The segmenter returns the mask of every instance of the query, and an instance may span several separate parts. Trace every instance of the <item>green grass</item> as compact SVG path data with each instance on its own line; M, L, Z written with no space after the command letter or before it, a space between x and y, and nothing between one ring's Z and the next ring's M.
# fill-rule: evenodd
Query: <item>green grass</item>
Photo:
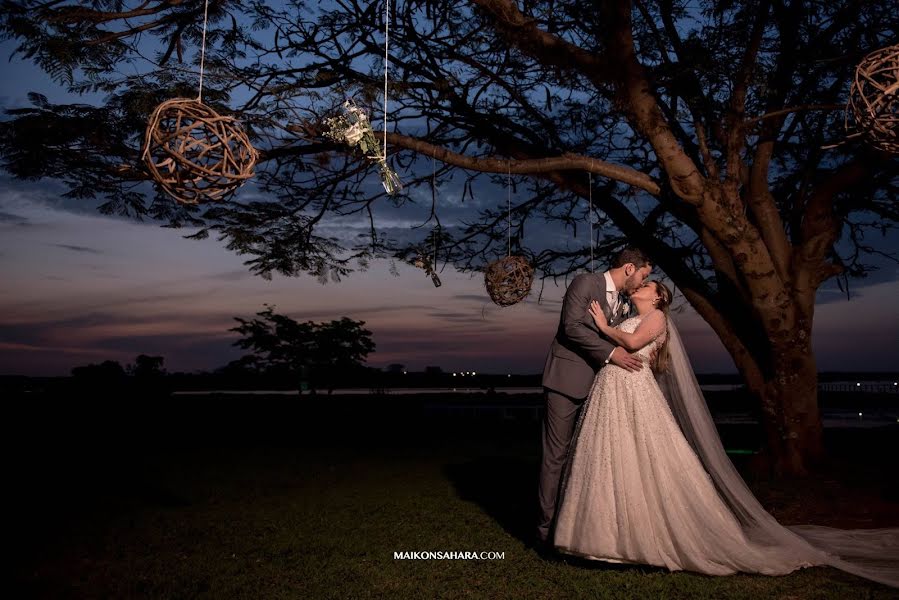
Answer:
M88 488L66 492L79 498L64 517L51 517L23 560L19 579L33 595L45 597L180 598L724 598L897 598L897 591L827 568L806 569L784 577L741 575L715 577L651 568L612 566L577 560L543 560L523 543L530 529L530 477L537 458L519 447L498 448L469 440L441 448L379 450L303 448L212 449L156 452L116 474L102 469L70 477L69 485L79 481ZM444 560L424 561L394 560L392 552L418 550L503 551L505 560L483 561ZM53 510L53 502L46 498L38 514Z
M557 598L812 599L899 598L899 591L829 568L805 569L783 577L740 575L721 577L570 559L544 559L526 545L533 530L539 436L536 423L465 422L421 417L415 404L397 399L384 402L245 398L88 405L52 400L22 404L22 414L10 415L10 445L17 452L7 473L10 526L5 543L13 556L13 586L39 598L204 598L220 600L236 598ZM781 487L763 479L749 481L773 514L787 524L845 512L846 523L869 527L896 509L893 482L896 431L884 436L854 435L839 444L854 453L848 481L833 477ZM504 551L504 560L394 560L394 551Z

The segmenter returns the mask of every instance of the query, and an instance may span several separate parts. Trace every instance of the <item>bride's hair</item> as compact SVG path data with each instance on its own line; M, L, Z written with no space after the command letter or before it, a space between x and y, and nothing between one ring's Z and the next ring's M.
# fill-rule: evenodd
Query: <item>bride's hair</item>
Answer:
M659 281L653 281L658 298L658 303L654 306L663 312L666 319L666 324L669 316L669 310L673 296L669 288ZM652 367L655 372L664 372L668 370L670 357L669 352L668 336L666 331L663 340L656 353L656 357Z

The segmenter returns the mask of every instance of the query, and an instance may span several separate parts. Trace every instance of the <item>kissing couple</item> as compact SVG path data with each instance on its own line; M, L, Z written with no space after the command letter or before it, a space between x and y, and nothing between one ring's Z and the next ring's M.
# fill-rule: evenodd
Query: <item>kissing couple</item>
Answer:
M804 567L829 566L899 588L899 528L844 530L812 525L781 526L758 502L727 456L671 316L672 292L662 282L648 279L654 265L640 249L626 248L615 257L609 270L601 274L586 273L575 276L564 295L559 325L546 360L542 381L546 403L542 428L542 458L539 480L539 518L536 541L542 549L604 562L641 564L714 575L745 573L784 575ZM627 313L625 294L635 312Z

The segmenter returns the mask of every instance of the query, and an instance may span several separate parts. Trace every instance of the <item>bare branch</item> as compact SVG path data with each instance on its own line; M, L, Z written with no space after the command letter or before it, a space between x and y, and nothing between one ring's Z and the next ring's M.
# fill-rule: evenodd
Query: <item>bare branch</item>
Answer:
M791 107L766 113L762 115L745 120L743 125L747 125L769 119L799 112L810 111L843 110L846 108L845 104L810 104L802 106Z
M419 152L456 166L487 173L540 174L562 170L575 170L586 171L623 182L645 190L654 195L660 194L660 187L651 177L628 167L609 163L589 157L568 153L561 156L522 160L499 158L481 158L466 156L412 137L389 132L387 139L390 144Z

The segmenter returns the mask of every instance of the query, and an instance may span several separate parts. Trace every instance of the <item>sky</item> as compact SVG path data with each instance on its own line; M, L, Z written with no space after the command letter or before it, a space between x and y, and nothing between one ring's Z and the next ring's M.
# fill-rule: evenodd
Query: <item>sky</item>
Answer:
M340 283L321 284L309 276L265 280L250 273L241 258L213 238L201 241L183 239L193 230L173 230L151 223L101 215L92 204L63 200L55 182L19 182L0 176L0 375L66 375L75 366L112 359L127 365L138 354L163 355L168 371L209 371L239 357L242 351L235 347L234 316L249 318L269 304L296 320L324 321L344 317L365 321L377 346L367 362L376 368L399 362L412 371L440 365L444 370L504 373L540 373L558 322L564 286L548 280L538 303L539 281L528 299L514 307L500 308L488 300L481 274L462 274L447 268L441 274L443 285L437 289L421 270L399 264L399 278L391 274L386 261L375 262L368 272L353 274ZM854 282L850 300L831 282L820 291L813 333L814 350L821 370L896 370L899 365L894 347L899 336L899 271L888 262L873 278ZM0 105L7 108L27 105L27 92L36 91L55 101L91 101L68 95L36 68L17 57L0 65ZM675 316L697 373L735 372L732 361L713 332L680 298L684 309ZM429 202L397 211L382 207L376 214L384 231L407 229L427 217ZM456 189L438 189L438 207L445 225L476 207L460 203ZM366 223L330 221L323 226L345 231ZM13 46L0 43L0 55L9 56ZM584 237L571 244L586 244Z

